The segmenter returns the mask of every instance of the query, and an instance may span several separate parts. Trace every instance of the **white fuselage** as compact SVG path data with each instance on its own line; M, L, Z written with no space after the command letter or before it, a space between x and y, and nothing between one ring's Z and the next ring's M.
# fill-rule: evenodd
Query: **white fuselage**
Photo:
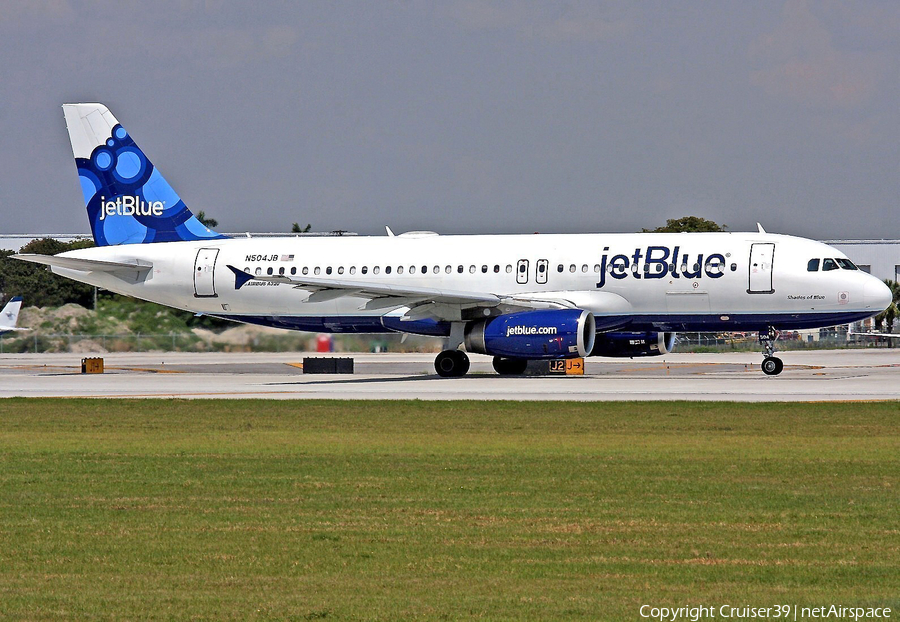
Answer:
M105 261L140 261L152 263L152 270L134 282L109 273L52 268L58 274L117 292L181 309L243 321L298 329L335 332L374 332L397 331L446 335L447 326L394 322L409 310L405 307L365 309L368 298L346 295L319 302L307 302L311 292L291 284L251 280L238 289L229 265L254 275L283 275L518 296L559 301L595 314L598 331L622 328L628 330L706 331L808 328L850 322L880 312L885 288L879 280L856 269L808 270L810 259L845 258L842 253L821 243L797 237L759 233L643 234L557 234L446 236L430 235L256 238L111 246L72 251L62 256Z

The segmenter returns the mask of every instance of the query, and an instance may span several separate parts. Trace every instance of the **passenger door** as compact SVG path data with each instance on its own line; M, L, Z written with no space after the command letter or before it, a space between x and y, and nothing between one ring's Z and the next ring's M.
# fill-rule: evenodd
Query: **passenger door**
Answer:
M753 243L751 247L749 267L749 286L747 292L753 294L761 293L766 294L774 293L773 282L773 264L775 243Z
M212 249L206 248L198 251L194 267L194 279L195 297L218 297L215 290L214 277L215 265L219 249Z

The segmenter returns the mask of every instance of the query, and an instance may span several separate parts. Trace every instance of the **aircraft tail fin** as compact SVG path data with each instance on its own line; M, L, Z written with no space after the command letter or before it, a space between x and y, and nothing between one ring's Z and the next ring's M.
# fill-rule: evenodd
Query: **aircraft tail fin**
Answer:
M217 239L226 237L200 223L105 105L97 103L63 104L64 113L94 240L98 246L174 241Z
M22 305L22 296L15 296L9 300L0 312L0 332L4 332L12 330L17 330L16 325L18 320L18 316Z

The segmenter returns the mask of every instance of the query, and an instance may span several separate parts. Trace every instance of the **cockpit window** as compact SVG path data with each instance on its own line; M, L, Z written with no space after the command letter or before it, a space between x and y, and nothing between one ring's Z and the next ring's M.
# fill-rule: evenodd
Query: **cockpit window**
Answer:
M820 259L816 258L817 259L812 259L808 261L807 269L809 272L813 272L818 271L819 267Z
M822 266L822 270L825 271L837 270L838 266L834 259L828 258L824 258Z
M835 260L839 265L842 269L849 270L859 270L853 263L853 262L848 259L844 258L836 258Z

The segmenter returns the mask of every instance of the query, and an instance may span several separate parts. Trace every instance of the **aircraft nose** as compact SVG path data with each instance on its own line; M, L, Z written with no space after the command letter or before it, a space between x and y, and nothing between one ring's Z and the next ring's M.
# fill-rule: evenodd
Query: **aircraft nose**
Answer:
M873 277L867 281L864 291L864 300L867 307L879 312L887 308L892 303L892 293L889 287L876 278Z

